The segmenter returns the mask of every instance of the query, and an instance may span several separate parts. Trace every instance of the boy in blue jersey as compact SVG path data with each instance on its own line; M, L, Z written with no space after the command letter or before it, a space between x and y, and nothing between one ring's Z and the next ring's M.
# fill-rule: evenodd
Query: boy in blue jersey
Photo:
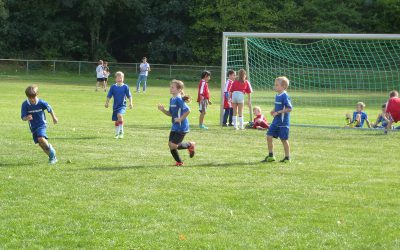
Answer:
M44 111L45 109L52 117L54 125L59 121L55 115L53 110L49 104L43 100L42 100L37 97L39 93L37 85L31 85L26 88L25 92L27 99L22 103L21 112L21 119L24 121L28 121L33 138L35 144L38 144L49 157L49 163L54 165L57 161L56 152L52 146L47 140L48 138L46 132L47 125L46 118Z
M352 117L347 114L346 115L346 121L348 122L347 126L351 127L362 128L365 122L366 122L369 129L371 126L370 122L369 122L367 114L363 111L366 105L362 102L358 102L356 105L356 111L353 112L353 116Z
M132 96L128 85L124 84L124 73L120 71L115 73L116 83L110 87L105 105L107 109L109 106L109 102L112 97L114 98L113 107L112 119L115 123L116 134L115 137L117 139L122 139L124 132L123 126L124 122L123 116L126 112L126 96L129 100L129 108L132 109L133 107L132 100Z
M185 102L190 102L190 96L185 96L183 91L184 85L183 81L176 80L172 80L170 86L170 92L172 95L170 102L169 110L166 110L163 105L159 104L158 109L166 115L172 117L172 126L171 131L169 137L169 144L170 151L172 155L176 162L175 166L183 166L183 162L180 157L178 151L184 149L188 149L190 158L194 157L195 151L195 142L182 142L185 136L189 131L189 123L187 117L191 111Z
M286 91L289 86L289 80L285 77L279 77L275 79L274 88L277 93L275 97L275 108L269 113L274 117L272 122L267 133L267 139L269 154L263 162L272 162L276 161L273 151L274 147L273 142L273 138L280 138L284 148L285 154L284 160L279 161L285 163L290 162L290 148L288 138L289 140L290 117L290 113L292 110L292 106L290 98Z

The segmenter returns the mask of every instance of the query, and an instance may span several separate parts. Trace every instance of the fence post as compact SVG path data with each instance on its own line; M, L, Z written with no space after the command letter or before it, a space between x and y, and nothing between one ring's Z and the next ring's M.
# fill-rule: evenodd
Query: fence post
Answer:
M137 75L138 71L138 66L137 65L139 64L135 63L135 72Z
M29 74L29 62L27 59L26 64L26 73Z
M81 75L81 61L79 61L78 66L78 75Z
M55 67L56 62L54 60L53 62L53 75L55 72L55 70L56 68L55 69L56 65Z
M169 68L169 76L172 77L172 65L170 65Z

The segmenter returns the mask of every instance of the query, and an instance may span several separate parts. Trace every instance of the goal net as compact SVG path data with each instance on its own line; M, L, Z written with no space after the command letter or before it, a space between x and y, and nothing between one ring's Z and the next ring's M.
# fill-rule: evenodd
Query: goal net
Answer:
M354 110L355 104L360 101L364 102L370 108L379 111L381 105L387 100L389 91L400 87L400 35L333 34L302 34L280 33L223 33L222 67L222 84L225 83L227 69L238 70L242 68L248 71L248 77L254 89L253 103L264 107L265 111L269 111L273 104L274 93L272 91L275 78L279 76L287 76L290 81L289 91L293 104L297 107L319 108L342 110L346 107L350 111ZM316 118L313 124L318 125L320 120ZM299 119L297 123L308 123L304 120ZM340 122L344 121L340 116Z

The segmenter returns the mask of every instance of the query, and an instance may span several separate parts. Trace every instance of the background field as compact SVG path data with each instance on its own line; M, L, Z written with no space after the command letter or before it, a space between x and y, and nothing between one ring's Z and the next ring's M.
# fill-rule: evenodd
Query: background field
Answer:
M267 248L398 249L400 245L400 204L399 195L400 174L398 161L400 133L391 133L388 137L377 131L305 128L291 128L292 163L285 165L279 163L267 164L260 163L267 153L263 132L254 130L238 131L219 127L219 101L217 97L205 119L210 131L198 131L196 104L191 102L192 113L188 116L193 129L186 138L197 142L198 150L194 159L188 159L187 152L181 151L186 164L183 168L172 167L173 161L167 146L170 119L156 109L157 103L169 104L168 79L150 79L147 94L134 94L134 109L127 112L124 140L113 140L114 128L111 119L111 109L104 109L105 92L95 93L93 79L88 77L36 75L28 76L2 76L0 83L1 90L0 107L0 184L0 248L127 248L164 249L179 248L254 249ZM25 98L24 89L29 83L39 83L41 96L52 105L59 119L59 125L49 125L48 136L58 152L59 164L49 167L46 156L32 142L27 123L20 121L20 105ZM342 126L344 113L352 111L354 107L334 107L327 105L322 108L309 105L305 107L297 106L292 115L292 123L335 125ZM254 101L265 110L270 110L274 93L269 91L255 93ZM197 81L186 81L187 93L196 97ZM279 159L283 156L281 144L277 141L276 153ZM220 96L215 81L211 90L213 97ZM379 110L371 107L367 112L374 119ZM127 82L134 90L134 79L128 75Z

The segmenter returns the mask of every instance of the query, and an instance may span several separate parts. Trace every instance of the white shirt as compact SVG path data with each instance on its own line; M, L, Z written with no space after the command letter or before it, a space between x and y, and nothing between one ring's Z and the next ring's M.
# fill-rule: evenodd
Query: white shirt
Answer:
M140 75L143 75L148 76L148 70L150 69L150 65L147 63L141 63L140 66Z
M97 79L98 78L103 78L105 77L104 73L104 69L102 65L98 65L96 68Z

